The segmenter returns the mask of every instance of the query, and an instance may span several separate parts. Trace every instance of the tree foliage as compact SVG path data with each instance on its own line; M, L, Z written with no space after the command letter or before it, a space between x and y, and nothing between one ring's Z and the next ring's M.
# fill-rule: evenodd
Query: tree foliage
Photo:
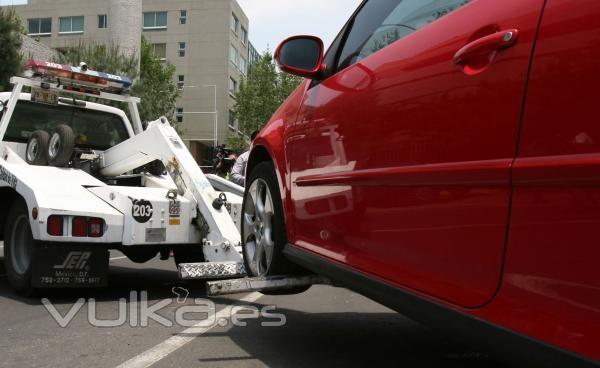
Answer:
M77 66L81 62L85 62L90 69L120 75L125 75L135 81L132 92L136 97L140 97L142 102L139 106L140 117L142 121L151 121L163 116L170 118L174 115L176 100L179 94L174 78L175 68L171 63L159 60L155 55L150 44L142 37L139 63L140 69L138 74L138 59L134 56L128 56L122 53L118 45L85 44L80 43L78 47L65 50L59 56L58 62Z
M179 92L174 79L176 69L174 65L167 61L162 61L157 58L150 44L142 36L140 59L140 79L134 86L133 91L135 95L141 97L142 101L140 108L140 114L142 121L151 121L163 116L170 118L174 116L176 105L176 101L179 96Z
M272 55L267 50L259 59L256 63L251 66L248 77L241 81L239 91L236 95L236 105L234 111L235 116L238 120L241 131L247 135L256 130L260 129L266 124L277 109L289 95L300 83L302 79L298 77L283 73L278 72Z
M226 146L231 149L235 152L239 154L240 154L248 150L249 146L249 142L244 135L242 135L234 133L230 133L227 137L227 139Z
M73 65L79 65L80 62L85 62L91 70L95 70L117 75L125 75L132 79L138 78L138 59L134 56L128 56L122 53L119 45L87 44L80 41L77 47L65 49L60 52L56 61L62 64Z
M9 81L11 77L20 73L22 65L22 57L20 51L22 43L22 36L24 32L20 19L13 8L0 7L0 91L9 89Z

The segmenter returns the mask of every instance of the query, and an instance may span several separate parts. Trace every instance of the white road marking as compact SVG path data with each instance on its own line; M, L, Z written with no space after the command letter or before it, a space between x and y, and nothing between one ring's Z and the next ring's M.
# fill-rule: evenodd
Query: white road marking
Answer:
M110 258L110 260L116 260L125 259L128 257L124 256L120 256L122 257L118 257Z
M200 322L199 324L189 328L146 351L116 367L119 368L147 368L158 362L200 336L218 325L218 323L209 327L202 327ZM253 292L238 301L244 303L250 303L254 302L263 296L261 293ZM219 321L223 318L229 317L230 309L226 307L215 314L215 321Z

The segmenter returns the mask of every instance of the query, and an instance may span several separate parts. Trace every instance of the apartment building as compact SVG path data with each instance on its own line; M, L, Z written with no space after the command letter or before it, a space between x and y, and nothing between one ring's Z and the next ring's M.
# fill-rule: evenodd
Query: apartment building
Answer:
M215 145L215 137L219 144L224 143L228 134L238 131L238 126L231 113L235 103L233 96L248 68L249 50L253 50L248 41L249 21L236 0L29 0L28 4L15 6L29 35L44 44L58 50L77 46L82 41L89 43L117 43L127 50L139 51L139 40L142 34L151 43L157 57L172 62L176 68L176 81L181 91L181 95L177 102L176 120L180 123L183 135L193 154L199 161L205 156L206 148Z

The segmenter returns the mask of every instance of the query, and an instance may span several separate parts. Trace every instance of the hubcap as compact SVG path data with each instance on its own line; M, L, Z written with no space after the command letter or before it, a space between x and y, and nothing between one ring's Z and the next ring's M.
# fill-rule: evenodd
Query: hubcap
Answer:
M52 158L58 157L57 156L60 150L61 145L60 138L59 134L56 133L52 135L52 136L49 143L49 156Z
M248 261L251 273L256 276L264 276L270 268L273 258L274 251L273 230L272 220L274 211L272 196L266 182L262 179L257 179L251 185L248 191L243 214L243 224L245 247L245 256Z
M39 148L39 144L38 140L34 138L30 142L29 147L28 145L26 156L27 154L27 159L31 162L32 162L36 159L38 152Z
M12 231L10 244L11 248L11 259L14 270L17 274L22 275L26 273L29 268L32 254L34 241L30 229L28 217L25 215L21 215L16 221Z

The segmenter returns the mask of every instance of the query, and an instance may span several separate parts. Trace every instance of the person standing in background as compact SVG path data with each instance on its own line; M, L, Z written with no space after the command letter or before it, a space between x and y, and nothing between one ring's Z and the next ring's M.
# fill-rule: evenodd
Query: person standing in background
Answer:
M249 150L240 155L236 161L233 167L231 174L230 180L236 184L245 187L245 176L246 168L250 152ZM259 131L256 131L251 134L251 142L253 142L257 135L258 135Z

